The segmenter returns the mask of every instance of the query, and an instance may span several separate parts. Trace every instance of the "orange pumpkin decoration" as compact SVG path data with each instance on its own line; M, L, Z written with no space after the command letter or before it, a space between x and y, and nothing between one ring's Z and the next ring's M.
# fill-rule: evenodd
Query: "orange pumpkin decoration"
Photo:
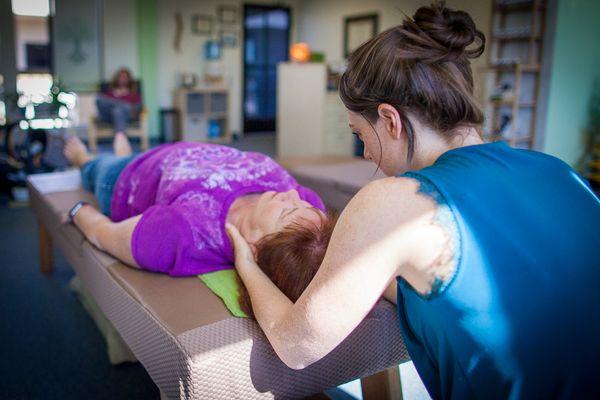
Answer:
M311 52L308 44L304 43L297 43L292 45L290 49L290 57L292 61L299 62L306 62L310 60Z

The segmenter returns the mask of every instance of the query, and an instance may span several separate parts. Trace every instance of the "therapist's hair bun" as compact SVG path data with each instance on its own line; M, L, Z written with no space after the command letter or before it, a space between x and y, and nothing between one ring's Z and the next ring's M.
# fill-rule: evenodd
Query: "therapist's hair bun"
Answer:
M485 117L473 94L474 83L470 60L481 55L485 46L485 36L477 28L467 12L446 8L443 2L437 2L429 6L419 8L412 18L407 16L400 25L390 28L362 44L349 56L347 68L340 80L339 93L342 101L348 110L359 113L373 123L379 118L379 105L386 104L393 106L398 112L407 141L407 163L412 161L418 138L413 124L413 120L432 129L444 139L449 140L461 133L462 128L480 128Z
M472 58L479 57L483 52L485 45L485 37L476 27L470 15L463 11L456 11L445 7L443 2L433 4L429 7L422 7L418 9L413 18L413 21L405 21L404 28L417 34L421 33L427 35L450 53L454 52L459 53L464 53L467 57ZM467 47L477 41L478 42L475 48L467 50Z

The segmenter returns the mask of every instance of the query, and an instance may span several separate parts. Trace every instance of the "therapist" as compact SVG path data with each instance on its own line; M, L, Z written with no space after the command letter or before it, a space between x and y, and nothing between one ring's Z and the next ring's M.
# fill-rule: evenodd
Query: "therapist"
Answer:
M371 183L358 192L340 216L319 272L295 304L283 295L256 265L250 247L233 227L228 228L236 250L236 267L250 294L255 316L280 359L291 368L302 369L324 357L346 338L382 296L397 305L403 337L416 368L432 398L599 398L600 344L600 320L597 308L600 303L600 202L583 180L564 161L535 151L513 149L504 142L484 143L479 133L484 117L473 97L473 79L469 60L483 54L485 39L468 14L436 4L418 9L414 17L366 42L352 54L340 84L340 97L347 108L351 130L365 143L364 156L378 165L389 177Z

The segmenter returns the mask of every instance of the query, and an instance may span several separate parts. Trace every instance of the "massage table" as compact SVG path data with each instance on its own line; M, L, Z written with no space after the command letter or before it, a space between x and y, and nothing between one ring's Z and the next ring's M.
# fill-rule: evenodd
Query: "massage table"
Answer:
M145 368L161 392L161 398L204 399L229 399L300 398L316 395L328 389L361 377L364 399L401 398L401 391L397 365L409 359L399 328L395 307L382 299L347 339L323 359L302 370L292 370L279 360L257 323L253 320L231 316L221 300L196 277L175 278L129 267L91 245L75 226L61 223L61 219L75 202L82 200L95 203L92 195L75 186L56 192L49 191L40 178L33 175L28 180L31 207L38 220L41 273L52 273L52 245L57 245L99 307ZM320 171L330 170L319 183L319 176L311 176L311 169L306 170L306 161L289 160L288 167L303 182L314 180L312 187L320 193L324 189L325 203L339 206L350 193L349 180L345 178L336 184L334 178L341 164L355 178L361 169L364 177L372 179L373 165L359 160L331 159L321 164L312 161L310 166L320 165ZM332 186L342 188L341 194L331 192ZM356 183L355 191L367 181Z

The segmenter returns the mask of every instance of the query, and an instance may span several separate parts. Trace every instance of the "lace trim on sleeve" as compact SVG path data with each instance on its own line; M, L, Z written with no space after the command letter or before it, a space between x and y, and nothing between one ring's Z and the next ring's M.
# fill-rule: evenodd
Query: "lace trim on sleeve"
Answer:
M450 284L456 275L460 265L461 251L461 244L460 233L456 218L446 199L434 184L427 178L417 173L412 172L408 172L400 176L411 178L416 180L421 184L417 193L421 193L433 199L437 203L437 208L433 218L433 222L442 228L448 237L448 241L439 257L433 262L429 269L432 271L433 278L430 284L430 289L429 293L419 295L426 299L432 298L442 293Z

